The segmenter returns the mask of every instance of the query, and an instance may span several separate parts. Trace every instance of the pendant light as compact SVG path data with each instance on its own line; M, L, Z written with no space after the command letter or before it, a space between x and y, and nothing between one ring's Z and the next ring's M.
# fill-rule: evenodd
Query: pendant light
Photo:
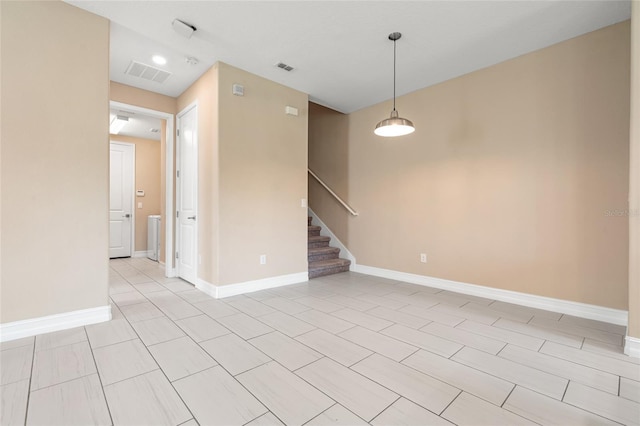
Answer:
M410 120L399 117L398 113L395 107L396 95L396 41L401 38L401 33L397 32L393 32L387 37L394 42L394 57L393 108L390 117L379 122L376 126L374 133L379 136L388 137L393 137L406 135L415 131L413 124Z

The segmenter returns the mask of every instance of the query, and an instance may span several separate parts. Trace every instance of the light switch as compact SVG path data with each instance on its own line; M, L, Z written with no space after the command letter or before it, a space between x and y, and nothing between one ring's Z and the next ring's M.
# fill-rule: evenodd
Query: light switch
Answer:
M140 209L144 208L143 207L143 203L142 202L138 202L137 208Z

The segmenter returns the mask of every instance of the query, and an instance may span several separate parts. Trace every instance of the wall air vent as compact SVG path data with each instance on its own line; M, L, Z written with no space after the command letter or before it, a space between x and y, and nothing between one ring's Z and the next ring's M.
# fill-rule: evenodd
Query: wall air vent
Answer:
M171 75L171 73L149 65L134 61L131 62L124 74L127 74L133 76L160 83L162 83L168 79Z
M276 64L277 67L289 72L293 70L294 68L284 63L280 62Z

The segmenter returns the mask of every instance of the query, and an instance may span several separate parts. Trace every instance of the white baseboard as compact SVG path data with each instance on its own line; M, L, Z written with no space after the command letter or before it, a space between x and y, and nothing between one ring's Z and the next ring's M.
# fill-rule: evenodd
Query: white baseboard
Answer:
M353 271L365 274L446 290L530 307L562 313L584 318L596 320L619 325L627 326L628 316L627 311L570 301L494 288L420 275L361 265L356 265Z
M217 299L263 290L280 287L288 285L300 283L308 281L308 271L291 274L244 282L220 286L217 286L200 279L196 280L196 288Z
M135 251L132 257L137 258L144 258L148 257L149 251L144 250L142 251Z
M313 222L322 227L321 235L330 237L331 239L330 246L336 247L340 249L339 257L347 259L351 261L350 271L353 271L356 264L356 258L337 237L331 230L315 213L311 208L308 208L308 212L311 217Z
M0 342L4 342L45 333L63 330L107 321L111 320L111 305L75 311L1 324L0 325Z
M632 336L626 336L625 339L624 353L629 356L636 358L640 358L640 338L630 337Z

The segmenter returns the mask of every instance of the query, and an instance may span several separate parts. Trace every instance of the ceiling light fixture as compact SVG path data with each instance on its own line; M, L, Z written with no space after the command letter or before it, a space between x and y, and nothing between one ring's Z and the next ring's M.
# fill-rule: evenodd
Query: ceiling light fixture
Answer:
M129 117L124 116L120 115L116 115L111 121L110 126L110 133L113 134L118 134L128 122L129 121Z
M396 98L396 41L401 38L401 33L397 32L393 32L387 37L394 42L393 81L393 109L390 115L390 117L379 122L376 126L374 133L379 136L388 137L393 137L406 135L415 132L415 129L412 122L407 119L399 117L398 113L395 106Z
M164 65L167 63L167 59L165 57L158 55L154 55L153 57L152 55L152 60L155 64L160 65Z
M175 32L188 39L192 36L195 31L197 30L196 27L180 20L174 19L172 23L172 27Z

